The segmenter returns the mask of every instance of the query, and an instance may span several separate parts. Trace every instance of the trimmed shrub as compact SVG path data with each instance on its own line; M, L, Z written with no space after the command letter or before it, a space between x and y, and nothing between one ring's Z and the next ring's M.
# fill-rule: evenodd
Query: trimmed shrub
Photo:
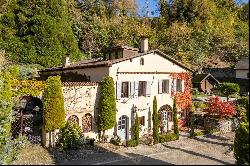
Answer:
M105 131L106 130L110 129L115 126L116 122L116 102L114 85L113 78L111 77L105 77L101 86L100 98L99 103L99 109L97 125L99 131L103 131L102 140L104 139Z
M132 139L128 140L127 141L127 147L136 147L137 145L137 141Z
M200 131L198 131L194 132L194 136L196 136L205 135L206 133L206 131L202 130Z
M180 139L179 138L179 136L177 134L173 133L166 133L168 134L160 135L159 136L159 142L162 143L172 141Z
M159 121L157 107L157 101L156 96L154 96L153 105L153 138L154 142L152 143L156 144L159 143Z
M44 123L46 132L50 132L56 130L54 129L59 129L65 126L65 118L64 101L62 93L61 82L60 77L58 76L50 76L46 81L47 86L46 87L44 91L43 97L44 103Z
M81 130L80 126L72 122L67 122L65 126L66 127L61 128L59 131L58 146L64 150L67 149L77 149L81 143L80 139L82 135L81 134Z
M177 110L176 103L176 99L174 96L173 109L173 118L174 128L174 132L179 138L179 130L178 125Z
M248 122L244 122L242 123L241 123L236 131L234 143L234 156L236 160L236 164L239 165L249 165L249 124Z

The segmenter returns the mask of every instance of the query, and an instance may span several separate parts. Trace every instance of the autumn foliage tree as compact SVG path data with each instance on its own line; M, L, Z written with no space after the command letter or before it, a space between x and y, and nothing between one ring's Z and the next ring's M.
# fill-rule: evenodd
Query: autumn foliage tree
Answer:
M235 115L236 114L236 110L235 105L231 102L224 102L217 96L215 97L213 97L209 98L208 104L208 108L206 110L207 113L211 115L217 115L221 118L226 117L231 117Z

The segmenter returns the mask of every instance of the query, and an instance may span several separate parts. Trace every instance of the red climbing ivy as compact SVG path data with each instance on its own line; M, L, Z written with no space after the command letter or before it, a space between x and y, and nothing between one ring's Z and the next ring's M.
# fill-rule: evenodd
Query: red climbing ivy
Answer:
M172 99L173 98L175 94L176 98L176 101L177 107L181 109L182 110L188 109L192 103L191 88L191 75L189 73L185 72L177 73L174 72L169 75L172 77L171 95ZM174 80L172 79L179 79L184 80L184 92L174 92Z

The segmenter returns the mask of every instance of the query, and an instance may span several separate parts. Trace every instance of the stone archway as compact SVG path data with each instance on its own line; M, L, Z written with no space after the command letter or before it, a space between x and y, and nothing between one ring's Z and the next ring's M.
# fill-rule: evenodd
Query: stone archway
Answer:
M173 119L173 110L171 106L167 104L162 106L161 106L159 110L158 111L159 121L159 125L161 133L167 132L167 131L171 130L172 126L171 123L172 125Z

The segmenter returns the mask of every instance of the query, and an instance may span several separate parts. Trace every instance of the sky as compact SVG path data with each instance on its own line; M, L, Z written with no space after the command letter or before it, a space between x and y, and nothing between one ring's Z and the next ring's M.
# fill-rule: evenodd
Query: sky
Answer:
M143 11L144 8L144 12L145 11L147 4L146 6L146 1L148 1L149 15L149 17L155 17L159 16L158 5L158 1L160 0L136 0L138 8L139 8L139 11ZM237 3L246 3L250 0L236 0ZM141 16L146 14L142 12L139 12L140 17Z

